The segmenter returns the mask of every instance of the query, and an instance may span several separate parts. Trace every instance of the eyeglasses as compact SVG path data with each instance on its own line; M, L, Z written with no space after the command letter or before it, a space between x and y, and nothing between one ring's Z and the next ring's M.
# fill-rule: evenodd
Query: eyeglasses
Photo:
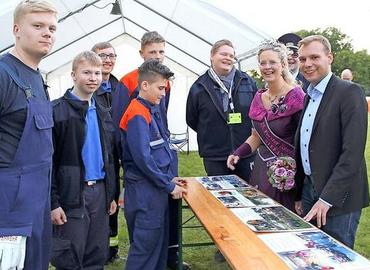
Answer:
M279 63L280 65L280 62L274 61L261 61L259 64L260 67L267 67L268 64L270 67L274 67L278 65Z
M278 100L278 104L272 103L271 107L271 111L273 114L277 114L278 112L282 113L286 111L287 110L287 106L288 105L284 104L285 96L281 96Z
M290 49L288 55L294 57L294 58L298 58L298 51L295 49Z
M110 55L103 53L97 55L103 60L106 60L108 58L111 60L115 60L117 56L117 54L108 54Z

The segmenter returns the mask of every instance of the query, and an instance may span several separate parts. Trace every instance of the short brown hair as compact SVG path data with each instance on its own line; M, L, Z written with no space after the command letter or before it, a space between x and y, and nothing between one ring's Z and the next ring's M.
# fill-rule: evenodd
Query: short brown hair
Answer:
M18 23L20 19L20 18L24 17L25 14L32 13L38 13L43 12L54 13L56 17L57 15L57 10L53 3L47 0L22 0L16 7L13 14L13 24Z
M156 59L149 59L143 63L139 68L138 73L139 71L138 82L140 86L143 81L148 81L149 83L153 83L157 78L159 76L164 79L166 79L170 80L174 75L174 73L166 66L160 63L160 61Z
M97 67L102 66L102 61L101 59L95 52L91 51L84 51L80 53L73 59L72 66L72 71L76 71L79 65L84 62L87 62L92 65Z
M96 43L92 48L91 51L95 52L96 53L99 51L97 50L101 50L109 48L113 48L114 52L115 51L114 47L110 44L112 43L106 42L98 42L100 43Z
M213 55L217 52L219 48L225 45L226 45L233 48L235 52L235 49L231 41L226 39L221 39L223 40L220 40L214 43L214 45L212 47L211 51L211 55Z
M149 31L144 34L141 39L141 49L142 49L147 45L154 43L165 43L165 39L156 31Z
M303 46L303 45L307 45L314 41L317 41L321 43L324 47L327 53L331 52L331 45L328 39L325 37L321 35L312 35L304 38L300 41L298 42L298 46L299 48Z

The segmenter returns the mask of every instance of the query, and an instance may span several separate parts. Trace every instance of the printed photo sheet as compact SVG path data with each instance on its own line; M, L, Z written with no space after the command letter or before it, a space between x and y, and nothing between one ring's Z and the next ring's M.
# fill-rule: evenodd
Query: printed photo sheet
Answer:
M253 188L245 188L247 189L229 190L212 190L210 191L224 206L229 208L240 207L244 207L267 206L276 206L278 205L275 201Z
M351 270L370 269L370 262L366 259L352 250L346 247L320 230L314 230L312 231L283 233L265 234L259 235L259 236L269 248L277 254L291 269L298 270L338 270Z
M282 206L277 206L275 207L263 207L241 208L234 208L230 209L241 221L251 228L254 232L278 232L286 231L305 230L314 228L310 223L308 223L299 217Z
M250 187L246 182L235 175L224 175L220 176L210 176L196 177L196 180L203 185L206 189L211 190L230 189L245 188Z

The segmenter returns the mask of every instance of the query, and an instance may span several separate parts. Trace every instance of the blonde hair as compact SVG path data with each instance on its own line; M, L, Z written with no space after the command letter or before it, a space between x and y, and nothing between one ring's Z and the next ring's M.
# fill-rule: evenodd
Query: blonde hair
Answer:
M29 13L36 13L43 12L54 13L56 17L57 15L57 10L53 3L47 0L22 0L16 7L13 14L13 24L14 24L18 23L20 19Z
M86 62L94 66L98 67L102 66L102 61L101 59L95 52L91 51L84 51L80 53L73 59L72 66L72 71L76 71L77 70L79 65L82 63Z
M231 41L226 39L221 39L223 40L220 40L214 43L214 45L212 47L211 51L211 55L213 55L217 52L219 48L225 45L226 45L234 49L234 53L235 53L235 49Z
M299 40L298 46L299 48L303 46L303 45L307 45L311 43L312 42L317 41L321 43L323 45L326 52L326 53L330 53L331 51L331 45L328 39L325 37L321 35L312 35L304 38L300 41Z
M267 40L269 41L264 41L259 47L259 49L257 55L258 61L260 60L260 56L262 52L270 50L276 52L282 64L282 76L285 82L289 84L290 85L296 85L296 83L292 75L289 70L288 65L288 50L285 45L274 40Z

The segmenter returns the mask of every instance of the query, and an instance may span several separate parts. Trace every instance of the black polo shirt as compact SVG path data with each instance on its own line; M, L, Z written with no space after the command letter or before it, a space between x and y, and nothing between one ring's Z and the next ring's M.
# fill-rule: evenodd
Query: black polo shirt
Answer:
M1 65L0 68L0 167L7 167L12 163L20 140L22 135L27 115L27 100L24 91L18 87ZM47 101L48 98L42 77L39 70L35 70L24 64L18 59L9 53L1 56L0 61L4 63L14 71L18 75L20 79L26 86L30 86L32 91L33 96Z

